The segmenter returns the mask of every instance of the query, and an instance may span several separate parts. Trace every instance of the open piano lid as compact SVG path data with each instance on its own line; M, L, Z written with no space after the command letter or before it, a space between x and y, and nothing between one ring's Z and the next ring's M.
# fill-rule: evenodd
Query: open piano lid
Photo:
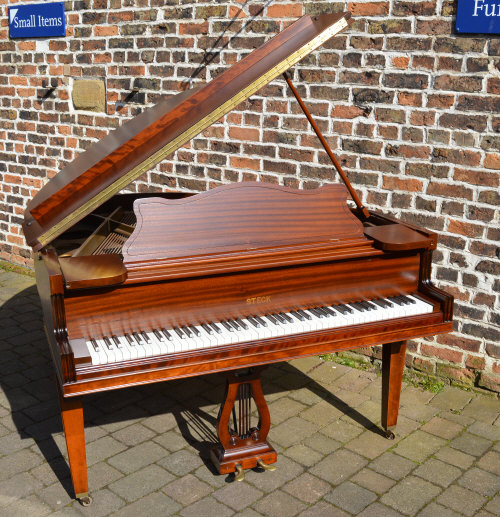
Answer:
M41 189L28 205L23 226L23 230L28 244L38 251L122 189L230 111L239 104L306 56L351 23L349 12L338 14L326 14L313 17L306 15L207 84L178 94L160 102L129 121L92 146L64 168Z

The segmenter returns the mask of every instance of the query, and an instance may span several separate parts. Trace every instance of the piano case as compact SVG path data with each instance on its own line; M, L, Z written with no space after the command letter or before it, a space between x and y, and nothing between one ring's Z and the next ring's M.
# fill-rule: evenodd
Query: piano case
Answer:
M67 447L75 495L84 504L89 504L84 432L82 396L90 393L216 372L225 373L228 385L218 421L219 446L212 451L212 460L220 473L237 472L240 478L244 470L258 465L268 469L278 456L266 439L271 420L260 383L260 373L267 363L373 345L383 344L382 424L389 437L397 419L406 340L451 331L453 298L433 286L430 280L432 251L436 246L435 234L388 217L347 206L348 190L343 185L328 185L316 190L303 191L262 183L228 184L200 194L117 194L124 187L349 24L349 13L313 17L305 16L206 85L166 99L109 134L59 172L28 204L23 229L28 243L33 247L38 290L42 303L47 336L56 371ZM239 420L230 421L239 405Z

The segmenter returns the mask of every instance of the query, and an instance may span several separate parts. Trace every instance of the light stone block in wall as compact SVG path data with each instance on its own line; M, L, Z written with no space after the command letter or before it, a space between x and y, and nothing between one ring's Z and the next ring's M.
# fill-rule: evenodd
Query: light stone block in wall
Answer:
M84 80L77 80L73 83L72 98L74 109L98 112L105 112L106 98L104 80Z

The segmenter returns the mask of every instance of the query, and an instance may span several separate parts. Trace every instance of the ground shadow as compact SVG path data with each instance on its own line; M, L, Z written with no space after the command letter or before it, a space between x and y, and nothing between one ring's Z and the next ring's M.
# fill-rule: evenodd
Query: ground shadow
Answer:
M43 328L41 307L35 285L11 296L0 308L0 355L3 359L0 365L1 403L10 414L16 430L21 439L32 439L60 482L69 494L73 495L69 468L65 459L65 444L61 439L62 427L54 371ZM88 434L93 427L133 421L157 415L172 415L172 428L178 428L183 437L198 453L211 472L216 473L209 460L210 449L216 445L217 408L223 399L225 381L222 375L213 374L90 395L84 397L85 426ZM270 396L304 386L336 409L344 413L366 429L379 433L380 429L370 420L290 364L282 363L265 370L263 381L264 396ZM273 382L273 372L281 375L280 385Z

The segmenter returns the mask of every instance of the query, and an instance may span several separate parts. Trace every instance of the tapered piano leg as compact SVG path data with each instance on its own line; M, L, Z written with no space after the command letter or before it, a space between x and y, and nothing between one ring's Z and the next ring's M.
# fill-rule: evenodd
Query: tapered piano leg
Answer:
M91 499L88 494L88 486L84 424L83 408L81 398L72 398L66 399L59 393L60 406L65 437L75 497L85 506L91 503Z
M277 461L277 453L266 440L270 427L270 413L262 391L260 375L264 367L256 367L247 371L241 370L226 374L227 382L225 399L219 412L218 423L218 434L220 445L211 451L211 460L221 474L237 472L236 480L244 479L244 470L259 466L267 470L274 470L267 466Z
M403 372L405 361L406 341L400 341L398 342L384 344L382 354L382 416L381 421L382 425L385 430L387 438L394 439L394 433L389 429L397 424Z

